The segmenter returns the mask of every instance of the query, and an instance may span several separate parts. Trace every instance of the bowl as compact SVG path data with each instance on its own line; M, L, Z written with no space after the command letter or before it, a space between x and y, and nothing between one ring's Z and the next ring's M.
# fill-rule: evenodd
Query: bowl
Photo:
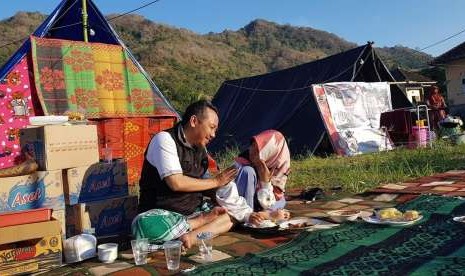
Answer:
M332 220L336 222L341 223L347 221L352 221L356 220L359 216L360 215L360 211L354 210L334 210L332 211L327 212L327 213Z
M459 217L454 217L453 220L457 222L464 223L465 223L465 216L457 216Z
M107 263L111 263L117 259L118 251L118 244L116 243L104 243L106 244L102 244L98 245L98 259L102 262Z

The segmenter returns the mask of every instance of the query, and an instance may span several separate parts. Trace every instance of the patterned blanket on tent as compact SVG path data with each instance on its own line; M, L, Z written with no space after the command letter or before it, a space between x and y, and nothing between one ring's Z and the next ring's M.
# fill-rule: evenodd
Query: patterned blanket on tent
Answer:
M34 77L38 95L45 115L55 115L62 114L67 111L75 111L84 112L87 118L131 117L138 116L147 116L173 114L159 94L154 92L149 82L130 58L125 50L119 45L111 45L107 44L40 38L31 36Z
M371 224L359 222L344 224L336 228L315 232L303 232L295 239L288 243L264 252L253 254L248 254L243 257L232 260L219 262L197 268L192 274L209 275L292 275L300 273L304 275L434 275L438 273L445 275L458 275L465 270L465 224L452 221L453 216L465 215L465 200L458 198L435 196L421 196L414 200L398 206L402 211L415 209L421 211L424 217L419 224L407 227L397 227Z

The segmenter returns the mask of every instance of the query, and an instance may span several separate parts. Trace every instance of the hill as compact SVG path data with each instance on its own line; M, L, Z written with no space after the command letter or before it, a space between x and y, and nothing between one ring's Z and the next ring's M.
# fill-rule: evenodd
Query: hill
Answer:
M125 15L110 22L133 53L152 77L162 91L178 110L183 110L188 103L202 97L210 97L214 95L221 83L225 80L265 73L312 61L356 47L357 45L328 32L307 27L297 27L289 25L281 25L258 18L237 31L227 30L220 33L197 34L189 30L156 23L138 15ZM0 48L0 64L3 64L20 45L22 40L35 30L46 16L42 14L21 12L10 18L0 21L0 31L4 34L0 39L0 45L9 44ZM403 46L377 48L378 52L389 67L400 67L408 69L420 69L426 67L427 62L433 58L429 55Z

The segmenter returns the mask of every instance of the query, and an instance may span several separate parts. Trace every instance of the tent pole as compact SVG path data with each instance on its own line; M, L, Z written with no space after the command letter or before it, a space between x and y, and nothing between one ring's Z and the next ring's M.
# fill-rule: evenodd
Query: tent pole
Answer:
M84 42L88 42L88 22L87 5L87 0L82 0L82 14L83 30L83 34Z
M375 52L373 48L371 48L371 53L373 61L373 67L376 74L378 78L378 81L381 81L381 78L377 69L376 64L376 57Z

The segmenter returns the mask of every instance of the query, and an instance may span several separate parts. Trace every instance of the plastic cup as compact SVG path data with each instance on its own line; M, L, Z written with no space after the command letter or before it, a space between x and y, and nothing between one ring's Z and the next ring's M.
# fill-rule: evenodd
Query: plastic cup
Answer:
M112 163L113 156L112 155L112 148L108 147L105 147L104 149L103 147L104 162L110 164Z
M148 249L149 243L147 237L143 239L131 240L131 244L135 263L137 265L142 265L147 263L147 259Z
M106 263L110 263L114 262L117 258L118 254L118 244L116 243L104 243L106 244L102 244L98 245L98 259L103 262Z
M204 260L208 262L212 262L212 247L213 233L211 232L202 232L197 235L200 257Z
M179 269L180 262L181 248L182 242L180 241L168 241L164 243L164 248L166 260L167 267L169 271L175 271Z

